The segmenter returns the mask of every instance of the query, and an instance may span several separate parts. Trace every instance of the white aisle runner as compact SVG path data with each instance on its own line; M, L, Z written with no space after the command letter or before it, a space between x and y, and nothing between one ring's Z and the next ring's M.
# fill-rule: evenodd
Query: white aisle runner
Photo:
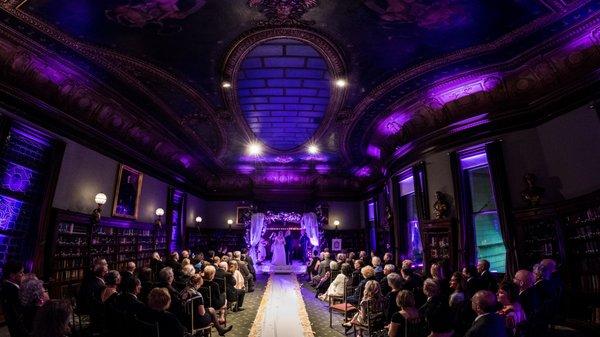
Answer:
M249 336L256 337L313 337L314 333L312 332L300 290L300 286L295 275L296 274L271 274L256 317L250 332Z

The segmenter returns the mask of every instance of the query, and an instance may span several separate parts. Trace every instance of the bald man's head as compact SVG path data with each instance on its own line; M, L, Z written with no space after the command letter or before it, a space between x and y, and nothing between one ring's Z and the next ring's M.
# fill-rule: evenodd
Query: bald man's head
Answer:
M489 291L485 290L481 290L476 293L472 298L472 309L479 315L487 313L495 312L497 309L497 302L495 294Z

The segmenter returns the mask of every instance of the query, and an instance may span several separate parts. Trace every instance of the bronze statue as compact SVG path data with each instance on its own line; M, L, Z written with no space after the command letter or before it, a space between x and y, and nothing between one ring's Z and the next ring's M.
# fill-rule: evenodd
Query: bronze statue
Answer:
M527 185L526 189L522 191L521 196L529 205L533 207L539 205L541 201L544 192L544 188L535 185L535 181L536 177L533 173L530 173L525 174L523 179L525 184Z
M434 215L435 219L442 219L447 217L448 216L450 207L444 195L441 191L436 191L435 196L436 196L436 200L434 204Z

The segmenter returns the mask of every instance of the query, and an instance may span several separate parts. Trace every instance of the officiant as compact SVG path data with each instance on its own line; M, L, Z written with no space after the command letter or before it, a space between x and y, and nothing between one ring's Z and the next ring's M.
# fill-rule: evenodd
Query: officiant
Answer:
M292 240L293 240L290 229L289 231L288 229L285 234L285 244L286 258L286 262L287 266L292 264L293 250Z
M306 234L305 228L301 230L300 244L302 256L302 262L305 263L307 262L307 255L309 247L310 240Z

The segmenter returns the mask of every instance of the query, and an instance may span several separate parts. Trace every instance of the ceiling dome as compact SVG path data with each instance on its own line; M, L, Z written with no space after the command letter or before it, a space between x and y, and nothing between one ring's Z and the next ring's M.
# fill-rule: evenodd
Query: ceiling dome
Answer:
M242 113L250 128L263 143L274 149L282 151L294 149L309 140L318 128L326 112L330 97L330 76L326 61L312 46L299 40L278 38L260 43L249 52L243 61L237 74L237 93Z

